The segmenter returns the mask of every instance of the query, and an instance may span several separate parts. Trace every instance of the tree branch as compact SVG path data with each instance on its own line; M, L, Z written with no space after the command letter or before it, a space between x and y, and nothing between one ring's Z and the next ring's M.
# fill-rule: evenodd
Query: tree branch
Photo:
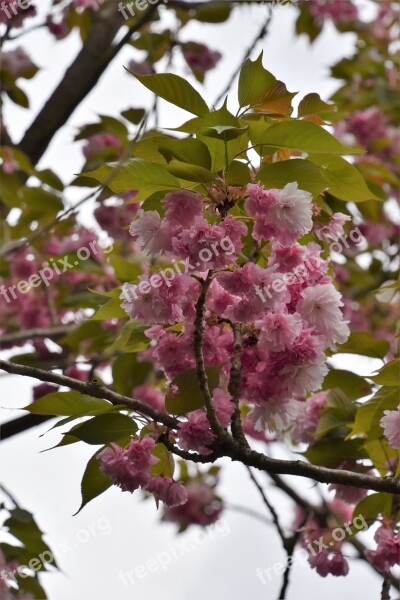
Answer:
M163 424L171 428L176 429L178 425L178 421L174 418L164 413L141 401L133 399L115 392L104 386L93 383L86 383L67 376L58 374L29 366L21 365L6 361L0 359L0 368L9 373L21 375L35 378L45 382L49 382L57 384L97 398L101 398L109 400L114 405L123 405L133 411L138 412L149 417L155 421Z
M242 366L241 362L242 344L241 323L236 323L232 325L234 337L234 343L231 364L230 378L228 388L230 394L234 405L234 410L231 421L231 428L233 436L244 446L249 447L248 442L243 432L241 420L241 416L239 406L240 393L241 375L241 370Z
M4 346L6 344L11 344L16 342L27 341L33 339L43 338L56 339L67 334L77 327L75 324L73 325L68 325L49 328L38 328L24 331L23 330L1 336L0 346Z
M203 351L204 323L205 306L207 294L212 281L213 272L210 269L205 280L200 280L201 291L198 299L196 303L196 315L194 325L194 352L196 363L196 368L197 378L201 392L203 396L204 400L207 417L211 428L218 440L223 440L230 437L218 421L212 401L212 397L209 389L207 373L205 369Z
M248 466L254 467L270 474L286 474L305 477L324 483L336 483L371 490L396 494L400 494L400 481L392 478L380 478L344 470L326 468L301 461L291 461L279 459L274 459L250 449L242 446L219 425L224 435L218 438L214 446L214 455L198 457L197 462L207 463L214 462L216 458L224 456ZM121 404L173 429L177 428L179 423L176 419L157 410L143 402L124 396L113 391L106 387L91 383L85 383L69 377L38 369L34 367L16 364L8 361L0 360L0 368L9 373L37 378L42 381L54 383L95 397L107 399L114 404ZM208 393L208 401L212 400L205 376L204 361L199 364L201 372L201 379L204 392Z

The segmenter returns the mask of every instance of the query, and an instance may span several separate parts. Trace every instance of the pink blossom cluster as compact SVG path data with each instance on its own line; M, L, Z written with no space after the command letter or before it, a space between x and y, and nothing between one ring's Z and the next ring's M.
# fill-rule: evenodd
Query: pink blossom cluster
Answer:
M204 73L214 68L218 63L222 57L220 52L212 50L203 44L194 42L187 42L182 45L183 56L190 68L195 72Z
M184 190L168 194L164 199L165 215L162 219L157 211L140 211L130 230L139 248L150 254L162 254L175 262L176 256L187 261L190 267L185 273L172 272L171 279L147 271L141 278L138 286L128 285L122 295L122 306L130 317L151 325L148 334L152 341L151 346L143 355L143 359L153 361L170 380L179 373L195 367L192 323L200 288L199 281L191 276L202 278L206 269L214 269L214 276L207 295L203 347L205 367L221 366L221 376L229 372L232 347L232 329L225 324L239 322L246 326L242 356L241 400L253 406L248 420L259 430L284 428L293 423L298 411L297 405L311 392L318 391L327 372L325 350L347 340L349 329L343 318L341 296L327 275L328 261L321 257L322 247L312 242L302 246L297 240L312 230L312 196L293 183L280 190L268 190L258 184L249 184L245 208L254 218L253 237L258 241L269 241L271 251L265 268L250 261L242 266L237 265L247 227L229 214L221 222L211 224L205 219L203 197ZM181 447L206 453L213 438L205 413L198 410L190 415L184 429L194 433L187 438L180 430ZM336 213L328 225L328 234L340 234L347 216ZM222 247L224 239L229 241L229 252L214 253L209 260L203 260L202 252ZM183 324L180 334L165 330L163 325ZM317 399L316 406L305 419L314 420L321 405Z
M193 450L203 455L209 455L212 451L209 447L214 442L215 436L211 430L204 408L190 413L187 420L179 425L178 436L178 441L181 448L188 451ZM217 387L213 393L213 404L218 421L225 428L229 426L234 407L229 395Z
M309 5L309 9L314 18L321 23L326 18L331 18L336 24L351 22L358 18L358 9L351 0L311 0L305 5Z
M374 537L377 544L376 550L366 550L365 555L369 562L381 572L388 572L392 566L400 564L400 535L398 531L396 534L389 522L384 522L377 530Z
M138 439L132 439L129 445L124 449L115 443L100 452L97 457L100 462L100 470L112 479L113 483L125 491L133 492L139 488L154 494L157 499L162 501L169 507L178 506L187 502L187 493L185 488L181 483L163 475L152 476L150 471L151 467L160 461L153 453L156 443L148 434Z
M213 488L204 481L194 479L186 485L187 496L188 498L186 503L175 507L165 507L163 518L167 521L178 523L181 531L190 525L195 524L202 526L207 526L215 522L221 514L223 507L221 500L217 497Z
M343 547L344 541L335 539L332 535L332 530L342 526L351 522L353 510L352 507L338 500L334 500L328 503L332 512L326 528L321 526L314 517L308 518L305 524L302 525L304 517L303 511L299 509L295 520L294 529L301 532L300 544L309 552L308 561L311 566L321 577L325 577L330 574L334 576L346 576L349 571L349 565L343 553Z
M17 570L20 566L18 562L14 560L9 562L6 559L2 551L0 549L0 596L1 600L34 600L33 595L22 590L15 591L15 588L10 586L11 582L15 583L16 579L15 578Z
M94 216L103 230L107 232L109 236L116 240L128 241L130 238L128 227L132 220L136 215L139 209L139 204L135 203L128 203L120 205L109 205L103 203L94 210ZM128 198L129 200L134 198L137 192L133 191Z
M83 149L84 157L88 160L108 149L113 149L119 155L122 148L121 140L116 136L112 134L108 133L99 133L93 135L89 137L86 144Z
M25 76L35 67L30 58L26 53L24 49L20 47L15 48L17 49L7 52L1 50L0 55L1 68L11 74L14 79L18 79L20 77Z
M25 8L23 10L15 0L3 0L0 12L0 23L4 23L14 28L22 27L25 19L36 15L36 8L32 3Z

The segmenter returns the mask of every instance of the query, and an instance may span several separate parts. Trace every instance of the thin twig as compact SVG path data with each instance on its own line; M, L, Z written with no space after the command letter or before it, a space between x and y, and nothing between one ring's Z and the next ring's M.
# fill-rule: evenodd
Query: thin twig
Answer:
M212 281L213 274L212 270L209 270L206 279L200 281L201 291L198 299L196 303L196 315L194 325L194 350L196 365L197 378L201 392L203 396L204 400L207 417L211 428L218 440L224 440L228 435L220 423L218 419L213 405L212 398L209 387L207 374L205 368L203 352L204 322L205 306L207 294Z
M248 447L249 445L243 432L239 405L241 377L241 365L242 342L241 323L236 323L232 325L234 338L233 353L232 353L230 377L229 381L228 390L231 396L234 406L234 410L231 421L231 428L233 436L242 444Z
M258 41L259 41L264 37L267 32L272 16L272 11L270 7L268 7L268 16L261 28L254 39L251 44L246 51L239 65L232 75L229 81L226 86L216 99L214 103L215 106L220 102L229 91L233 84L241 69L243 64L250 56L252 52Z

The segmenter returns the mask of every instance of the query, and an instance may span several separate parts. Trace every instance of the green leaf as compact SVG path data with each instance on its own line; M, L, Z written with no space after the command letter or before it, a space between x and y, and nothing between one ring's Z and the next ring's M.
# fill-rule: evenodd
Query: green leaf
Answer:
M117 413L110 413L97 416L89 420L75 426L68 432L82 441L90 444L99 445L111 442L116 442L136 433L137 429L136 423L129 417L123 414Z
M150 472L152 476L160 475L164 475L166 477L173 477L175 465L173 457L171 453L167 449L163 443L157 444L152 452L159 460L157 463L151 466Z
M353 401L369 394L371 390L371 386L364 378L349 371L337 369L331 369L323 381L323 389L328 390L337 388L343 392L349 400Z
M121 114L125 119L134 124L138 124L144 118L146 110L142 108L133 108L122 111Z
M193 114L200 116L206 115L209 111L208 106L197 90L194 89L188 81L174 74L168 73L149 75L139 75L130 73L137 79L148 89L158 96L175 105Z
M390 386L400 386L400 358L398 358L393 360L388 363L381 369L377 375L370 377L373 381L379 385ZM399 402L400 404L400 397Z
M127 191L138 188L139 192L135 198L135 202L139 202L146 199L153 194L159 191L173 191L181 188L179 179L170 174L163 165L154 163L140 158L132 158L122 165L118 165L118 163L111 163L103 166L96 170L83 173L85 177L93 178L102 183L107 179L112 171L115 170L115 176L108 184L109 189L117 193Z
M199 386L196 369L191 369L176 376L171 384L178 386L178 390L176 394L172 396L167 396L166 401L166 407L169 413L175 415L182 415L200 408L204 406L204 398ZM209 387L211 393L219 385L219 378L220 368L216 367L206 369L208 379Z
M93 413L93 411L98 411L111 410L114 405L103 399L94 397L73 391L67 392L57 392L48 394L23 408L33 414L45 415L66 416L80 415L84 416L87 413Z
M152 364L145 362L138 362L135 353L129 353L119 356L114 362L112 368L113 382L113 386L116 392L125 395L131 396L133 388L143 384L152 370Z
M111 354L118 350L118 351L122 350L125 352L136 352L141 351L147 348L150 342L149 338L147 338L143 332L147 328L137 321L130 320L124 324L124 325L119 332L118 335L111 346L107 348L107 353Z
M217 125L204 129L199 132L202 136L214 138L226 142L230 141L239 137L248 131L248 126L239 127L222 125Z
M169 163L173 158L183 162L188 163L210 169L211 165L211 158L207 145L195 138L186 138L184 139L176 139L164 140L159 146L159 151Z
M86 504L107 490L113 484L110 478L102 473L99 469L100 462L97 458L98 452L95 453L89 461L84 472L81 484L82 503L76 514L77 514L83 509Z
M127 314L121 307L122 301L118 298L112 298L100 307L95 314L90 317L91 320L103 320L117 318L127 318Z
M320 126L308 121L285 120L270 126L267 130L263 140L263 145L278 148L285 148L310 153L334 155L359 154L364 151L360 149L347 147L342 144L332 135Z
M335 104L331 103L327 103L321 100L319 94L315 93L310 93L305 96L301 101L298 108L298 117L301 117L313 115L319 115L326 112L335 112L337 109Z
M235 160L230 164L226 174L226 181L228 185L237 185L244 186L251 182L251 174L248 165L242 162Z
M323 411L315 434L317 438L323 437L330 433L347 426L353 421L356 411L356 407L346 396L341 390L330 391L328 397L328 401L326 406Z
M276 78L268 71L264 68L262 62L263 54L262 52L255 61L251 61L251 59L247 59L242 66L239 77L238 90L238 97L240 108L251 105L252 106L261 103L264 97L270 89L276 83Z
M337 350L338 353L344 353L357 354L382 359L386 356L390 349L390 343L386 340L380 339L376 339L374 335L366 331L353 331L348 339L344 344L338 345Z
M183 180L188 181L201 183L208 184L213 180L213 174L209 170L197 165L190 164L176 160L171 160L168 165L167 170L173 175Z
M8 528L10 533L20 541L25 547L25 549L36 555L46 552L50 552L52 554L49 547L42 538L43 534L33 518L32 514L25 510L18 508L10 511L10 516L4 523L4 527Z
M374 493L367 496L357 504L357 505L354 509L354 516L362 515L367 522L371 525L377 519L379 515L390 517L392 509L393 497L391 494L385 493Z
M263 98L260 104L255 105L255 110L264 114L278 115L289 116L292 112L292 100L297 94L297 92L289 92L283 82L276 80L273 86L268 91Z
M319 441L308 448L303 454L312 464L333 468L337 467L340 463L346 460L353 460L362 459L367 457L365 450L363 450L362 445L363 441L355 439L345 441L337 440L333 443L331 440L327 441Z
M325 181L330 194L339 199L346 201L361 202L369 200L380 200L368 187L364 179L358 170L351 164L344 159L338 156L320 156L313 154L307 158L320 168L320 172Z
M356 435L361 435L366 436L368 440L376 439L383 436L383 430L380 425L380 419L382 418L384 410L395 410L399 402L399 394L397 388L389 387L381 387L371 399L359 406L351 432L348 437Z
M283 161L272 163L262 167L257 174L257 179L268 188L275 188L279 189L283 188L286 184L294 181L298 182L299 188L310 192L315 196L327 188L327 183L321 174L319 169L312 163L306 160L298 159Z
M229 17L232 9L231 5L224 0L219 2L205 3L197 8L195 14L195 19L201 22L212 23L218 23L225 22Z

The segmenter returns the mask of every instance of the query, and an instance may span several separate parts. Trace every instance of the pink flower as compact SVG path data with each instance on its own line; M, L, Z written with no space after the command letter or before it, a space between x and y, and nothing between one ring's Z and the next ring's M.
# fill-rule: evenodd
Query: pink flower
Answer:
M225 428L229 426L234 409L234 405L229 394L228 394L219 388L215 388L213 392L213 403L215 410L217 418L221 425Z
M267 191L261 184L248 184L247 187L248 197L245 202L244 207L249 214L253 216L266 214L271 207L277 202L277 196L278 190L272 189Z
M236 254L242 249L243 245L240 238L246 233L247 229L243 223L237 222L233 225L232 220L227 218L227 223L215 224L211 225L204 218L199 217L193 225L188 229L183 229L177 236L172 239L172 246L175 253L182 258L189 259L190 263L199 271L205 271L209 269L216 269L231 265L236 262ZM227 227L234 232L234 239L231 239L227 233Z
M160 460L151 453L155 446L154 440L146 435L137 440L132 440L127 448L123 449L118 444L112 443L111 446L100 452L97 457L100 462L100 470L111 478L114 484L118 486L124 491L132 492L141 487L146 489L151 479L149 471L151 466Z
M132 392L132 396L136 399L149 404L161 412L165 412L165 402L164 395L158 389L153 386L143 384L134 388Z
M0 51L0 61L3 69L11 74L14 79L18 79L19 77L27 75L35 67L30 58L26 53L24 49L18 46L15 50L7 52Z
M33 394L33 401L35 401L42 397L46 396L48 394L55 392L59 389L59 386L54 385L47 383L42 383L32 388Z
M342 213L334 213L331 217L328 224L324 225L321 223L315 223L313 228L317 238L326 243L331 243L332 240L336 241L344 236L344 229L343 227L344 223L351 220L351 217Z
M198 283L187 274L175 275L172 269L173 279L164 278L160 275L141 275L138 285L125 284L120 298L125 301L120 305L132 319L138 319L147 325L158 323L174 324L194 316L194 303L198 295Z
M94 212L94 216L101 227L114 239L129 240L129 233L126 229L136 215L139 209L139 203L134 203L117 206L112 206L103 204L97 207Z
M306 288L301 295L302 297L298 303L296 308L302 317L310 327L314 327L317 334L323 336L327 347L335 349L335 343L344 343L347 339L350 333L347 322L343 320L343 316L340 307L344 305L341 300L341 294L336 290L332 284L324 284Z
M259 346L265 350L269 350L275 352L281 351L290 348L302 329L302 321L299 313L289 314L281 311L270 312L261 319L255 321L255 326L260 329L259 342Z
M219 517L222 511L222 505L221 501L215 494L212 488L203 481L197 481L193 480L186 485L187 501L185 504L172 508L166 507L164 513L164 518L168 521L179 523L182 530L191 524L197 524L202 526L206 526L215 522Z
M384 413L385 416L380 420L380 425L384 430L384 434L388 441L390 446L395 449L400 449L400 405L396 411L385 410Z
M316 442L312 435L316 431L321 415L322 411L326 404L328 396L328 392L322 391L311 396L303 402L297 402L297 412L295 421L291 433L293 440L297 442L310 443Z
M197 452L203 455L208 455L212 452L208 446L212 444L215 438L210 428L210 426L205 413L203 410L197 410L190 413L187 421L179 425L178 436L178 442L180 447L184 450Z
M400 542L399 533L395 534L392 528L388 525L382 524L376 531L374 538L377 543L377 547L376 550L366 550L365 555L370 563L380 571L383 572L388 572L392 566L400 563Z
M299 189L297 182L287 184L282 190L276 190L276 202L271 205L265 214L258 214L256 217L256 224L253 231L253 236L256 240L273 239L285 246L289 246L298 240L297 239L312 230L312 197L310 193Z
M190 68L194 71L198 71L203 73L212 69L213 69L222 57L222 55L217 51L210 50L206 45L194 42L187 42L182 45L183 55Z
M165 217L170 223L177 224L183 228L187 228L192 226L196 218L202 216L203 212L203 199L201 195L192 193L183 189L175 192L172 192L166 195L163 201L166 210Z
M170 242L168 229L157 211L145 211L140 208L137 218L131 224L129 230L140 250L144 251L150 255L156 255L165 252L170 246Z
M147 488L147 491L154 493L158 499L164 502L169 507L177 507L185 504L188 499L186 488L182 483L175 481L172 478L159 475L161 476L153 477Z
M336 576L346 576L349 571L349 567L348 563L340 551L330 553L325 550L323 550L314 555L310 554L308 560L312 568L315 568L317 572L321 577L325 577L329 574Z
M322 22L326 18L331 18L336 23L344 23L354 21L358 16L358 8L349 0L310 0L309 5L310 12L317 21Z
M84 157L88 160L93 156L101 152L107 148L113 148L117 150L119 155L119 153L122 147L121 140L117 137L111 134L105 133L101 133L90 136L87 140L87 143L83 150Z

